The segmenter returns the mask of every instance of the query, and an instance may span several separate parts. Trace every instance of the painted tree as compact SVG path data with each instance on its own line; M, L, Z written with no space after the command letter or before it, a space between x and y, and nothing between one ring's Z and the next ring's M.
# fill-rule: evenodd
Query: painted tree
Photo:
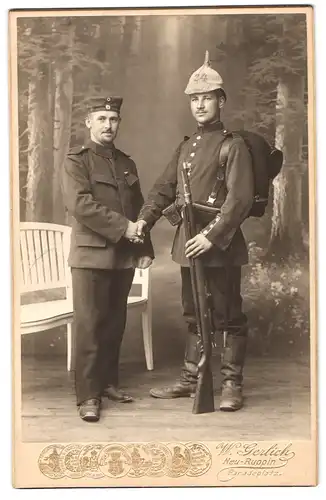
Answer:
M19 94L22 98L22 115L20 119L20 134L23 146L20 159L23 201L26 205L26 220L58 222L64 222L65 218L62 198L61 183L63 161L69 147L73 119L72 112L73 101L80 108L85 109L82 102L94 94L94 74L98 68L101 74L108 71L109 63L99 61L94 57L92 52L96 46L96 26L87 23L82 19L78 20L59 18L41 18L35 24L33 19L23 21L19 27L18 45L19 61ZM74 126L81 129L81 124L75 122ZM78 90L83 98L78 100ZM93 85L87 85L90 80Z
M246 127L258 131L284 152L284 164L281 172L275 180L272 192L273 196L270 240L268 255L280 258L301 253L304 249L302 227L302 191L306 187L302 185L302 175L307 167L302 155L306 123L305 85L306 81L306 26L304 16L288 14L282 16L264 16L264 23L261 17L254 16L247 19L248 47L252 61L248 69L248 75L244 89L246 96L246 106L239 112L235 111L235 116L241 116Z
M27 156L26 201L26 220L35 221L50 221L52 216L52 198L51 187L47 180L51 177L53 165L52 161L53 139L52 122L48 119L52 109L52 93L51 80L52 76L51 67L48 59L44 57L47 51L47 37L45 36L46 22L42 19L36 23L32 21L24 26L19 41L18 50L20 66L20 84L25 83L27 98L27 133L28 137Z
M70 19L61 21L59 26L55 28L60 30L59 35L60 39L57 46L57 50L62 50L62 56L55 58L54 71L54 83L55 87L54 104L53 152L53 221L57 223L65 223L65 213L62 195L62 171L64 160L70 144L70 137L72 113L73 91L73 49L75 32L75 28Z
M303 149L303 140L307 124L305 118L305 96L306 62L305 21L298 22L291 16L284 16L281 55L288 64L277 72L276 127L275 145L283 150L284 158L284 165L280 173L274 182L273 212L269 254L281 257L304 253L302 209L302 198L303 188L302 184L303 174L307 167L302 155Z

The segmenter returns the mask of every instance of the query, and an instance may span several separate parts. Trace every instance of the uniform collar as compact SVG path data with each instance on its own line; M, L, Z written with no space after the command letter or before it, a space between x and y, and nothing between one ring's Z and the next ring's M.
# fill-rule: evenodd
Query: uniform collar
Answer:
M90 139L87 145L90 149L91 149L97 154L101 156L103 156L110 159L115 157L116 153L116 149L113 143L112 144L107 146L103 146L91 140Z
M197 130L197 131L202 133L206 132L223 130L224 128L224 126L222 122L221 121L217 121L215 122L202 125L198 125Z

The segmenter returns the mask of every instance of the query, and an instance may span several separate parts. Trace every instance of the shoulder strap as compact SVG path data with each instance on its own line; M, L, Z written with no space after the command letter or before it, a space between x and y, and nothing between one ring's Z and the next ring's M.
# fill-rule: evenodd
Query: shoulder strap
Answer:
M210 195L208 199L208 204L214 204L217 198L219 192L224 183L225 179L225 169L229 152L230 147L233 136L231 132L223 131L225 136L221 144L218 155L218 163L217 167L216 180L214 186Z
M226 166L227 161L231 144L233 136L230 132L225 138L222 143L219 154L219 166L224 167Z
M75 146L71 148L70 148L67 154L70 155L74 155L78 154L83 153L90 148L87 146L81 145L77 145L79 146Z

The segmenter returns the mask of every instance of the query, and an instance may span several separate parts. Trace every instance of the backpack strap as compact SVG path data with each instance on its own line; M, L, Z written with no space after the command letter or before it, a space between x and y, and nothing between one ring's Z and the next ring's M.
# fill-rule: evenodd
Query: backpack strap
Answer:
M226 130L222 132L225 136L221 144L218 156L218 164L217 168L216 181L214 185L211 193L208 198L207 203L213 205L217 198L219 192L224 183L225 179L225 169L233 136L232 132Z
M219 165L224 169L225 169L228 157L231 144L233 137L232 133L229 133L225 138L222 143L219 154Z

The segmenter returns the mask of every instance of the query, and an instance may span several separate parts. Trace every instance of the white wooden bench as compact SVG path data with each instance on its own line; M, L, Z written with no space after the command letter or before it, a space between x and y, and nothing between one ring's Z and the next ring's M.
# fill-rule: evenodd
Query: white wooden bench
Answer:
M72 338L73 306L71 273L67 261L70 245L71 228L67 226L45 223L23 222L20 226L20 254L21 272L20 289L21 295L33 292L39 292L47 290L61 289L66 296L57 300L48 300L41 302L21 305L21 334L29 334L44 331L63 325L67 325L67 370L71 371L73 346ZM152 328L152 316L150 286L150 274L149 269L144 270L136 269L132 287L137 291L128 297L128 307L140 306L142 313L142 325L145 356L148 371L153 369Z

